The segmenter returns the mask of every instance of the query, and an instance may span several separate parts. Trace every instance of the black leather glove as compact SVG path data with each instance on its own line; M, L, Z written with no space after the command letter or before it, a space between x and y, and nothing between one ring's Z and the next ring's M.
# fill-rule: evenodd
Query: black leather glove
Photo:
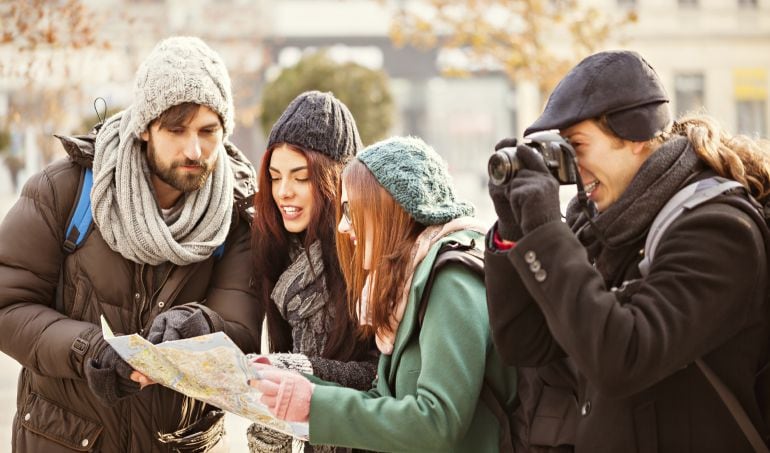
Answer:
M113 406L119 401L134 394L140 390L140 384L130 379L133 368L125 361L119 355L99 334L99 340L91 346L95 350L94 354L84 360L84 373L89 387L101 403L107 406Z
M526 146L518 146L517 151L517 157L522 167L508 184L508 198L513 215L518 221L521 232L525 235L544 224L561 219L559 199L559 183L549 172L542 157L534 150Z
M202 309L188 306L178 306L159 314L154 320L147 336L147 340L154 344L199 336L212 333L213 329Z
M497 230L501 238L511 241L518 241L523 235L518 223L511 210L511 206L508 197L508 184L498 186L489 181L488 184L488 190L494 206L498 219L497 226ZM515 147L517 143L515 138L504 138L495 145L495 151L507 147Z

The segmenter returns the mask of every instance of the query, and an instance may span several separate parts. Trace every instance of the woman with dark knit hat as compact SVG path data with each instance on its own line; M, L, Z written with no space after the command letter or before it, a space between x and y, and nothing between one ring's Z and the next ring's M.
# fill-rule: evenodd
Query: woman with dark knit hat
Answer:
M366 393L333 385L283 370L256 365L260 378L250 383L263 392L262 400L278 418L290 421L309 421L310 442L384 451L494 452L501 450L501 436L507 436L510 427L499 424L492 406L511 414L515 404L516 369L504 366L491 341L483 278L464 265L452 264L438 268L425 301L423 292L440 248L452 242L474 248L482 245L484 228L472 216L473 206L457 200L445 164L436 152L420 139L395 137L369 146L347 165L342 177L337 246L351 304L350 310L361 320L361 335L374 338L381 353L375 386ZM481 393L491 392L497 399L482 401Z
M255 197L255 216L252 233L252 245L255 267L255 286L266 317L271 354L258 358L261 362L314 375L341 385L362 389L370 387L376 372L376 351L372 342L358 339L355 334L356 323L348 315L345 283L336 254L334 206L341 171L344 165L362 146L355 122L347 107L330 93L310 91L301 94L291 102L271 130L259 173L259 190ZM249 444L252 451L291 451L291 438L256 424L248 430ZM314 447L305 445L305 451L329 451L333 449Z

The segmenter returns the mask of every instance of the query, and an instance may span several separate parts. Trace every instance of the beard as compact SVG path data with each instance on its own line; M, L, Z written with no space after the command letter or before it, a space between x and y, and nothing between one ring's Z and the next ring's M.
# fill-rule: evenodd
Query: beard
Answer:
M151 138L147 142L147 159L148 165L152 173L157 176L160 180L172 187L184 193L189 193L198 190L203 187L213 170L213 164L202 160L185 159L182 161L173 162L169 165L165 165L159 160ZM179 167L195 166L200 168L200 172L194 173L179 170Z

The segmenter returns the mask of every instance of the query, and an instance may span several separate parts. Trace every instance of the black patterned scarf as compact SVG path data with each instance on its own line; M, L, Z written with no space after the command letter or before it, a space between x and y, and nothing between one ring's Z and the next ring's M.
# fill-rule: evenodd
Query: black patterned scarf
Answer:
M328 336L330 316L325 308L329 296L325 281L321 242L316 240L309 248L308 253L297 243L291 243L290 256L293 261L279 278L272 292L271 297L283 318L290 324L292 332L293 348L291 352L304 354L308 356L321 356Z
M667 141L651 154L641 167L621 196L604 212L596 213L594 205L587 215L592 215L593 222L589 222L586 212L580 209L576 197L571 200L567 209L567 222L586 249L591 260L607 281L613 281L615 272L622 271L620 261L626 259L623 253L616 252L644 238L654 218L666 202L696 173L706 168L694 151L688 139L684 137L678 136Z

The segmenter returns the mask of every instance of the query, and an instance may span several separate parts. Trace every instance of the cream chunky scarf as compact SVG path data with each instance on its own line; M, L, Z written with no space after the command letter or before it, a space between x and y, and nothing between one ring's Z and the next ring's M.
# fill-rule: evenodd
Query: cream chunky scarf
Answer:
M230 169L229 158L223 145L217 150L218 156L216 167L201 189L185 195L178 215L166 225L149 182L150 171L138 137L129 131L132 112L131 107L107 120L96 137L93 171L94 179L91 201L94 220L109 247L131 261L156 265L167 262L182 266L206 260L228 235L233 204L233 176Z

